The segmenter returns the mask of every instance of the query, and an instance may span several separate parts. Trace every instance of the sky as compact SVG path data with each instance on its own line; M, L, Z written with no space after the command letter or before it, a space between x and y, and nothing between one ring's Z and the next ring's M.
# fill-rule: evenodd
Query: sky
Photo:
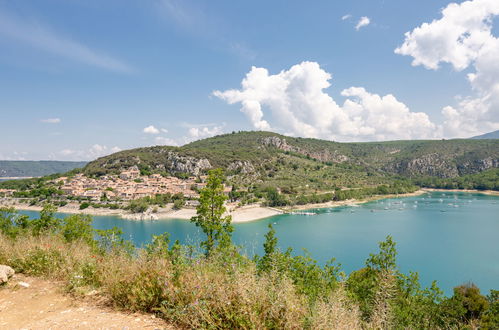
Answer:
M16 1L0 0L0 160L90 160L120 150L151 145L182 145L198 139L239 130L266 130L288 135L340 141L367 141L457 138L469 137L499 129L499 0L446 1L438 0L374 0L329 1L270 0L262 1L196 0L30 0Z

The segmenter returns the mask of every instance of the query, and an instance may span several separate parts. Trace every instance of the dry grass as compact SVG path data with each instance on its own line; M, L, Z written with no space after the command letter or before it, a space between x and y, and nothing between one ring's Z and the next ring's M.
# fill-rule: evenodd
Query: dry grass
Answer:
M13 240L0 236L0 262L12 265L18 272L65 281L69 290L76 293L97 289L103 297L118 308L126 310L151 312L181 327L223 329L332 329L357 329L362 327L358 309L347 298L341 287L330 296L311 304L305 295L299 294L291 280L282 274L272 273L258 275L253 262L228 262L224 259L212 258L208 259L202 258L175 263L172 259L148 254L143 251L133 257L124 253L113 253L99 254L83 242L66 243L57 236L28 236Z

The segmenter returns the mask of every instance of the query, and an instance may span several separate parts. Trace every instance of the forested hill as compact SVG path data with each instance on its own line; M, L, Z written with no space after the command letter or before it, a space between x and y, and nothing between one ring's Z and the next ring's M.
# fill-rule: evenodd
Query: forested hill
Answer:
M225 169L228 175L243 185L254 183L263 183L291 189L299 188L322 189L326 187L361 186L391 182L395 178L419 178L423 177L452 178L478 173L499 167L499 140L461 140L397 141L361 143L341 143L316 139L289 137L269 132L239 132L214 137L194 142L181 147L156 146L122 151L96 160L88 164L83 170L87 175L98 176L108 174L116 174L124 169L137 165L143 174L158 173L173 175L198 175L205 172L210 168L221 167Z
M53 161L14 161L0 160L0 177L35 177L44 176L57 173L62 173L67 172L76 168L82 168L88 163L86 162Z

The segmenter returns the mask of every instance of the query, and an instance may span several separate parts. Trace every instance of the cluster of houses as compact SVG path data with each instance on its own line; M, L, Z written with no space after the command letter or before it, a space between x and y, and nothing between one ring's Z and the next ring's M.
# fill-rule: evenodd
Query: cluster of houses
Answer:
M78 174L71 178L64 177L56 179L63 182L61 189L66 195L89 198L93 200L99 200L105 196L108 199L130 200L167 193L174 194L180 193L187 198L195 198L199 197L197 190L204 188L206 185L206 176L196 177L190 177L186 179L182 179L175 177L164 177L159 174L154 174L147 176L141 176L138 168L134 166L122 172L118 175L109 175L96 179L87 177L82 174Z

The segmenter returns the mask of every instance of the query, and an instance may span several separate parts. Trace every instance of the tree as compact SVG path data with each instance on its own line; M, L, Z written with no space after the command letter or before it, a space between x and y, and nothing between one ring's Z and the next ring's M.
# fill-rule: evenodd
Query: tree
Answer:
M54 215L57 210L57 207L49 203L45 203L43 208L40 212L40 218L32 220L33 230L35 234L39 234L43 231L48 231L50 230L55 231L58 227L60 223L60 219L56 218Z
M206 255L209 256L216 244L229 244L231 234L233 230L231 223L231 216L224 216L226 209L224 204L227 198L223 192L223 188L224 174L221 168L209 171L206 187L201 190L199 200L200 204L197 208L197 215L190 219L197 226L201 228L208 238L200 244L205 248Z
M8 236L12 237L16 237L20 230L27 228L29 225L29 217L25 215L20 215L14 208L0 207L0 232Z
M185 200L183 199L175 199L173 205L174 203L173 208L174 210L178 210L183 209L181 208L185 206Z
M272 207L279 206L284 206L288 204L288 202L284 196L280 194L276 188L274 187L268 187L266 191L267 195L267 197L268 205Z
M263 257L259 261L258 266L260 271L264 272L265 271L269 271L275 258L275 255L277 251L277 246L278 240L275 234L275 230L270 222L268 225L269 230L265 236L265 241L263 245L265 253Z
M60 230L62 235L67 242L71 242L79 239L89 243L93 243L93 237L94 231L92 227L92 216L80 214L76 214L65 217L62 221L61 230Z

